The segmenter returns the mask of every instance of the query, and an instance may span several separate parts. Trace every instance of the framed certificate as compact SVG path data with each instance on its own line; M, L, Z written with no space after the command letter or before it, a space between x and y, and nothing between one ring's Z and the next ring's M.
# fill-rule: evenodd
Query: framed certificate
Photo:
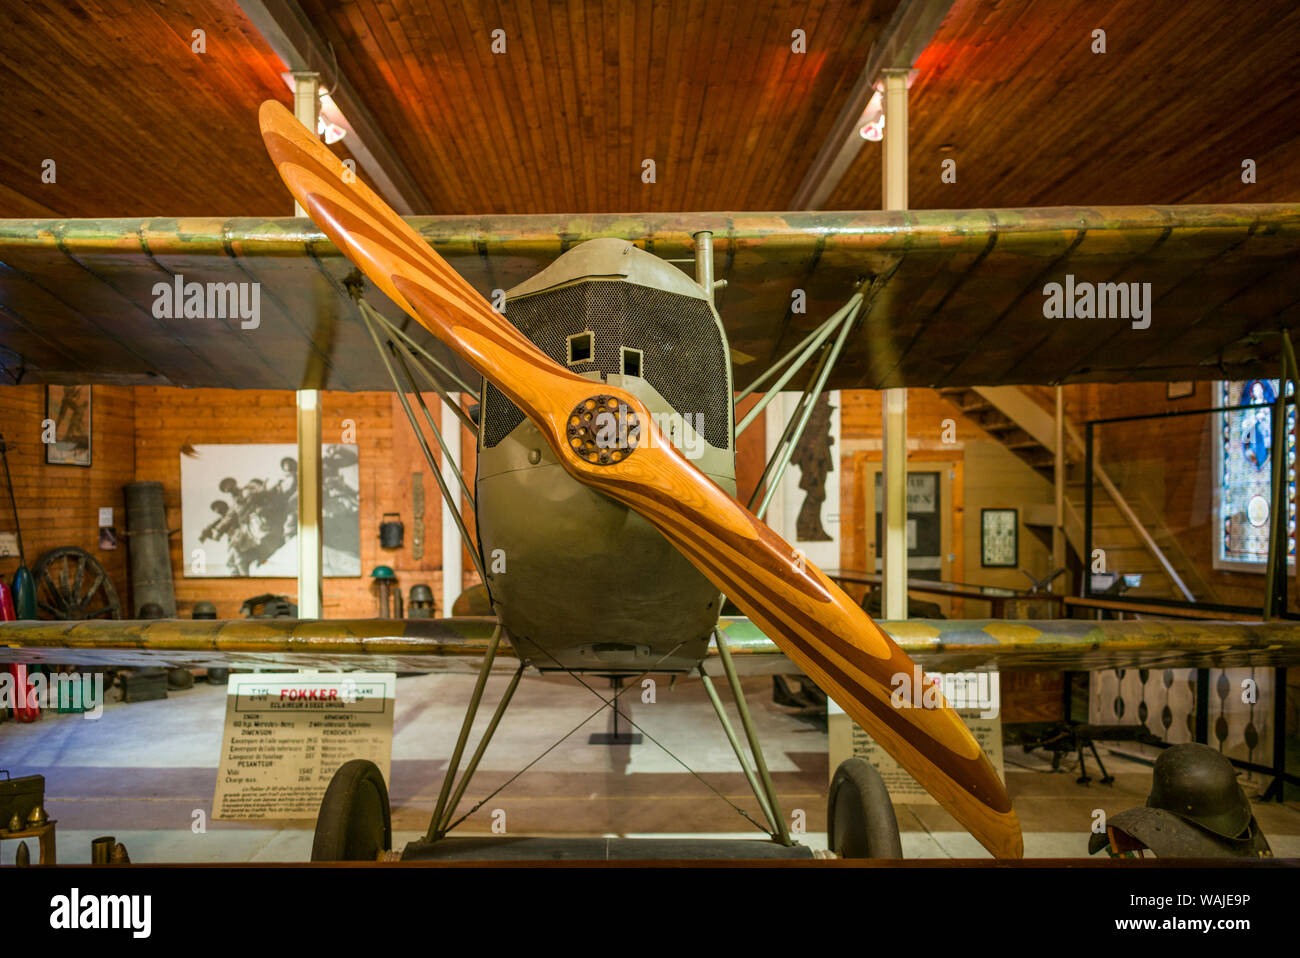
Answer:
M981 566L986 567L1015 568L1018 564L1018 510L1014 508L986 508L981 510Z

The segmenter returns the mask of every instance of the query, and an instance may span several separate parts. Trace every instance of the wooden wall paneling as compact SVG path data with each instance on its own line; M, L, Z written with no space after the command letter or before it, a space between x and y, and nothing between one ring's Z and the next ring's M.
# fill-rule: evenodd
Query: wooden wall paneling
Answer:
M126 611L130 605L125 505L122 487L134 478L134 413L130 386L94 386L91 395L92 462L90 467L46 464L40 426L45 416L45 386L27 386L0 386L0 430L9 448L8 457L28 567L33 567L43 552L60 546L77 546L91 553L104 567ZM98 548L98 508L113 507L119 547L103 552ZM13 532L14 524L7 491L0 491L0 531ZM18 566L17 557L0 558L0 573L8 583Z
M296 443L295 395L289 391L178 389L166 387L137 387L135 431L136 479L162 481L169 528L180 530L180 460L182 446L217 443ZM324 586L324 613L327 618L373 616L377 607L368 575L376 564L390 564L402 575L404 562L379 547L378 528L382 513L403 510L399 490L400 472L393 468L392 394L325 392L323 400L323 441L342 442L343 421L353 419L359 455L361 578L327 577ZM204 598L217 604L219 617L236 617L242 600L265 591L296 596L297 581L290 578L201 578L185 576L180 533L172 537L172 560L180 615L188 617L195 602ZM404 549L409 550L409 532Z
M766 443L765 415L760 414L750 426L737 438L735 453L736 462L737 498L742 504L748 501L761 477L767 460ZM762 398L762 394L752 394L740 403L734 414L737 425Z

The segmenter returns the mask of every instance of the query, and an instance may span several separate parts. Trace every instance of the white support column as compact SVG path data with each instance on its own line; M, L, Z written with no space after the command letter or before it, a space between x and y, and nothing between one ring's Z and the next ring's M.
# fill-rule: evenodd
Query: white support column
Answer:
M321 392L317 389L299 389L296 394L298 465L297 477L298 487L298 614L301 619L320 619L323 613L322 486L322 453ZM295 115L315 136L317 123L319 76L314 73L295 73ZM305 215L305 211L295 202L295 216Z
M1066 566L1065 501L1064 494L1066 479L1063 387L1057 386L1055 390L1055 440L1054 463L1054 499L1055 513L1052 534L1052 567L1049 573ZM1049 587L1050 591L1068 592L1067 582L1064 577L1059 582L1054 581Z
M323 595L322 508L321 425L320 390L298 390L296 394L298 459L297 479L298 497L298 616L305 619L318 619L322 617Z
M312 72L294 72L293 76L294 80L294 115L314 136L317 132L319 103L319 74ZM305 210L295 202L295 216L306 216Z
M442 518L442 541L441 548L443 579L442 584L442 616L449 616L454 603L462 591L463 574L462 543L458 528L445 498L441 498ZM442 474L449 489L459 490L459 483L455 475L462 462L462 423L448 404L441 402L440 428L451 456L443 456ZM460 393L448 393L453 400L460 402ZM490 556L483 556L485 564L490 562Z
M888 620L907 619L907 522L906 499L907 469L907 393L905 389L886 389L882 394L883 451L882 456L882 617Z
M885 389L882 396L882 616L889 621L907 618L907 521L906 498L907 472L907 392L905 388ZM883 208L889 210L906 209L908 204L907 160L908 132L907 105L907 70L887 70L883 72L884 85L885 124L883 138Z

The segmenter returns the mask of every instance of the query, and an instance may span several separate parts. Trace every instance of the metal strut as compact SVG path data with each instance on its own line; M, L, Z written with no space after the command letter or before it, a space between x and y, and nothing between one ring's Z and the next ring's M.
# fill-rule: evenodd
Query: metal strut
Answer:
M838 335L832 344L822 352L809 384L805 389L795 413L790 419L747 504L747 508L752 509L760 491L765 489L761 503L754 513L757 518L763 518L797 446L854 324L864 300L863 294L858 293L826 324L828 328L815 334L821 338L807 347L800 359L801 364L827 338L838 322ZM763 404L778 394L774 388L765 395ZM791 367L783 381L787 381L798 367ZM750 420L756 410L752 410L746 420Z
M764 825L756 821L743 809L729 799L674 753L630 717L618 710L617 701L619 697L676 652L684 643L680 642L633 680L633 684L617 689L611 699L606 699L603 694L584 681L578 673L560 663L549 651L533 640L528 640L543 654L552 660L559 669L563 671L598 698L602 703L602 707L588 717L588 720L605 708L611 708L616 716L620 716L647 739L680 765L689 773L757 828L763 831ZM764 810L764 814L771 817L764 799L755 786L755 794L759 796L759 801ZM723 716L724 729L730 727ZM778 839L778 834L771 834L774 839Z
M425 842L432 842L441 836L444 814L448 809L448 803L453 781L457 776L461 759L481 701L484 689L500 644L503 628L498 620L483 660L448 768L443 780L435 810L425 837ZM517 678L509 690L506 701L517 683ZM482 754L476 752L474 768ZM498 712L504 712L503 706L498 704ZM495 731L495 721L488 732ZM499 714L493 718L499 720Z
M423 365L428 362L453 381L460 391L475 395L479 392L465 384L463 380L421 347L402 330L373 308L359 295L356 301L363 314L387 333L410 357L421 374L439 396L457 415L474 436L478 436L478 426L450 395L448 389Z
M446 807L438 829L438 836L445 835L450 829L451 819L463 796L519 684L526 666L522 661L516 670L485 731L451 798Z
M768 804L766 796L749 764L716 690L702 663L698 671L704 687L731 747L768 824L769 833L775 838L780 832L774 815Z
M396 345L390 341L388 346L401 367L406 382L422 412L426 421L434 436L445 459L450 461L453 457L440 429L429 411L421 393L415 384L406 360L397 349ZM454 471L464 497L473 512L477 513L476 502L460 468L455 468ZM454 408L460 407L453 399L449 404Z
M372 316L378 316L362 300L358 300L366 327L386 368L408 420L427 463L434 476L443 497L446 502L481 581L486 582L487 578L481 555L466 526L458 504L455 500L413 412L410 402L399 380L377 331ZM435 426L434 431L445 453L446 448L440 433ZM411 383L412 389L419 399L419 392ZM460 484L465 487L464 476L460 476Z
M773 822L777 831L776 837L782 845L793 845L761 747L731 655L729 647L721 630L714 629L714 638L724 670L728 679L761 783L766 800L765 812ZM729 726L718 702L715 706L726 730ZM739 758L738 743L732 742ZM749 778L747 767L742 758L742 764ZM758 796L762 806L762 796Z
M735 400L736 405L761 386L785 364L795 358L789 369L766 391L762 399L752 407L736 428L737 437L748 427L804 365L808 359L833 331L849 310L862 300L862 293L857 293L848 302L808 335L805 339L786 354L738 395Z
M398 337L413 351L451 380L458 390L466 393L477 394L479 389L471 386L454 371L428 352L403 330L377 311L366 302L358 287L348 287L352 297L359 305L364 304L365 311L389 333Z

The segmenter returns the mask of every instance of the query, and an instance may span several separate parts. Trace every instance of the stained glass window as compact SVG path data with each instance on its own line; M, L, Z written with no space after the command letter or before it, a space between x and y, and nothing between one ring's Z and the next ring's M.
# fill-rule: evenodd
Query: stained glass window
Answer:
M1215 444L1216 508L1214 568L1264 573L1267 562L1270 526L1272 461L1272 404L1277 395L1278 380L1256 379L1237 382L1219 381L1216 390L1217 406L1230 408L1217 414L1217 440ZM1288 483L1288 555L1293 562L1296 552L1296 411L1293 404L1286 412L1288 462L1284 473Z

